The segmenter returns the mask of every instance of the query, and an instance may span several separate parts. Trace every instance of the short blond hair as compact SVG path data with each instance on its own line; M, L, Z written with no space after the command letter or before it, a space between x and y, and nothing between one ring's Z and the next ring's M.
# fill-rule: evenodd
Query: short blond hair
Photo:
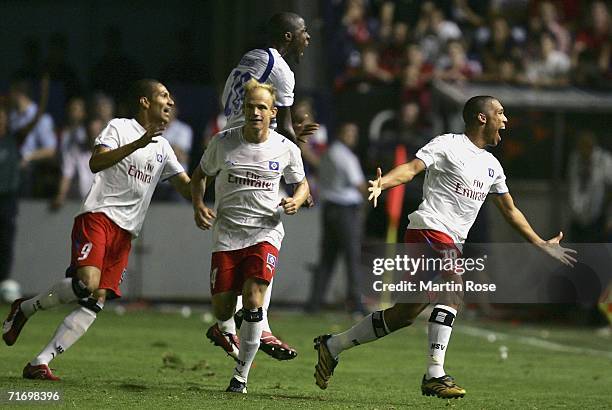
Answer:
M276 101L276 90L274 86L268 83L260 83L255 79L251 79L246 82L244 86L245 96L254 90L260 88L265 90L269 92L272 98L272 106L274 106Z

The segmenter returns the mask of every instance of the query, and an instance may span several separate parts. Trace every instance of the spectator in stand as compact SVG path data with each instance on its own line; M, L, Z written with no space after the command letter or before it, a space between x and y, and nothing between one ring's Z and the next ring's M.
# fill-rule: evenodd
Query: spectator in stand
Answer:
M176 155L177 159L184 169L189 170L189 162L193 139L193 131L190 125L178 119L178 104L175 103L174 109L171 111L170 120L162 136L169 142ZM181 196L170 183L165 181L159 184L154 194L154 200L177 201L181 201Z
M379 25L374 18L371 18L368 13L364 0L348 0L346 3L346 9L341 21L344 33L353 44L359 47L364 46L375 40Z
M10 278L13 260L16 228L18 208L19 189L20 185L19 177L20 165L20 147L31 132L37 125L46 108L49 84L48 77L43 77L41 84L41 96L35 112L28 122L22 122L19 130L12 130L10 126L9 113L9 108L5 101L0 101L0 302L12 302L21 297L20 284Z
M390 1L384 1L380 6L379 14L379 18L378 39L381 44L389 43L392 41L393 32L394 28L394 18L395 6L394 2ZM404 25L406 24L402 22Z
M423 76L419 66L415 64L411 64L406 66L402 72L400 97L402 101L417 101L421 110L425 115L429 115L431 111L431 90L429 86L429 81L425 81L426 77Z
M422 113L418 102L414 101L406 101L401 103L392 121L390 121L383 126L376 144L372 147L372 151L374 162L385 167L391 169L394 165L393 160L395 147L400 144L405 146L408 153L414 153L422 146L429 141L428 135L429 129L428 119Z
M90 101L89 116L93 118L98 119L103 122L103 126L106 126L111 119L115 118L115 105L114 101L111 97L107 95L102 92L95 92Z
M85 102L82 97L73 97L67 104L67 126L60 134L61 138L60 151L62 176L59 185L58 191L50 206L51 210L58 210L62 207L69 196L80 199L85 198L93 182L94 176L89 167L89 161L92 151L94 138L102 131L101 120L92 118L88 123ZM76 178L78 182L78 190L74 189L70 192Z
M499 72L499 63L502 59L511 58L519 61L522 57L519 40L523 39L523 34L518 30L513 34L507 20L501 16L497 16L492 19L489 27L483 27L476 33L477 49L479 55L479 59L483 66L483 70L486 75L493 76Z
M396 22L392 27L392 34L387 44L383 45L380 59L381 61L380 67L390 73L395 77L398 77L401 72L403 60L408 34L408 26L402 22Z
M480 74L482 70L479 62L468 59L462 42L458 40L453 40L447 43L447 54L440 58L438 63L439 67L437 70L436 77L444 81L457 82L461 82L468 81Z
M568 171L569 193L569 201L571 217L570 240L574 242L584 242L591 243L604 242L606 238L604 227L607 219L607 194L612 186L612 155L597 144L597 139L592 131L582 131L579 135L575 149L570 155Z
M34 183L42 183L43 178L33 181L33 175L46 175L46 172L35 172L41 170L43 166L47 165L55 159L57 139L54 129L54 121L50 115L40 111L38 105L31 99L31 87L29 81L17 79L11 83L9 89L9 97L11 108L9 115L9 132L13 134L28 131L20 148L22 175L21 188L25 194L31 194L35 187ZM49 79L46 75L41 83L41 100L46 104L48 97ZM40 193L37 188L35 193Z
M516 85L522 77L519 72L517 62L509 57L507 57L500 60L497 65L497 72L482 73L477 79L479 81L510 85Z
M331 57L335 67L334 72L336 77L341 77L345 72L358 69L361 61L361 56L360 49L375 40L378 32L378 22L373 18L369 16L363 0L346 0L345 9L338 25L340 28L337 34L334 36L335 42L332 48L334 50Z
M532 57L527 65L525 75L525 81L529 84L535 86L544 86L546 87L567 85L569 80L570 60L569 56L556 48L554 37L550 34L545 32L540 35L540 45L538 55Z
M610 189L612 185L612 155L598 145L596 136L592 131L584 130L579 134L575 149L570 155L568 171L569 193L569 202L571 214L570 241L581 243L596 243L609 242L611 232L610 221ZM612 282L605 284L607 288L601 296L598 306L602 316L600 320L605 319L606 326L598 329L597 334L609 336L612 332L612 299L609 293L612 289ZM591 312L595 314L595 309Z
M362 317L366 312L361 300L360 283L361 275L360 260L363 223L362 206L367 187L365 178L358 158L352 151L358 144L359 130L356 124L348 122L341 125L337 138L321 159L320 192L323 203L322 218L322 235L319 262L314 272L309 301L305 307L308 312L315 313L319 312L329 290L329 285L338 257L343 254L346 266L347 280L346 305L349 312Z
M457 24L447 19L442 11L434 6L433 9L424 6L430 2L425 2L422 11L422 16L415 30L415 38L418 42L425 56L426 60L432 63L436 61L448 41L462 38L462 32Z
M394 80L394 76L388 71L383 68L380 63L380 58L378 50L373 46L368 46L363 49L361 53L361 65L356 69L350 70L342 77L336 80L336 85L337 89L342 89L346 87L353 87L363 91L369 90L369 86L391 84Z
M318 130L309 138L308 143L302 146L303 156L306 165L308 165L307 172L307 176L309 176L309 170L317 170L319 163L319 158L327 148L328 136L327 129L324 124L319 124ZM312 100L309 98L304 98L294 104L292 108L292 117L294 129L298 133L305 124L315 122L317 116L314 109ZM312 194L313 188L309 181L310 188Z
M473 29L484 25L489 6L488 1L474 0L453 0L452 17L459 25L461 30L465 32L466 31L471 33Z
M552 1L543 1L540 5L539 9L540 13L539 13L544 29L552 35L557 49L563 53L567 54L570 52L571 44L571 36L567 28L562 24L557 7Z
M611 71L612 33L610 12L606 4L602 1L596 1L591 4L590 12L588 20L581 30L577 34L572 53L572 65L575 70L576 80L580 85L597 86L601 86L602 81L607 79L609 84Z
M191 126L177 118L179 113L177 104L171 113L171 118L163 135L168 140L176 155L178 160L185 169L188 169L189 161L193 138L193 131Z

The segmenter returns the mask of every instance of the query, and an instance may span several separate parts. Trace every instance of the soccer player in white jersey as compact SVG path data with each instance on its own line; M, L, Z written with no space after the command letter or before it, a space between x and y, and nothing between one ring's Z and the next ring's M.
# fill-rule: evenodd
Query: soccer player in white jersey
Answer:
M305 176L299 148L285 137L269 128L269 123L276 113L274 88L268 84L262 84L253 79L245 85L245 122L243 126L225 130L213 137L192 177L192 200L196 225L203 230L213 229L213 251L211 259L210 284L214 314L218 320L224 321L232 318L235 310L237 295L243 294L243 321L240 331L240 347L233 376L227 391L245 393L249 371L260 344L264 315L263 304L267 288L273 278L284 233L281 217L282 212L289 215L295 214L309 195L309 188ZM203 198L207 179L215 175L215 211L206 207ZM287 184L296 184L293 196L279 199L279 187L281 175Z
M294 101L295 77L287 61L299 62L309 44L310 38L303 18L296 14L287 12L280 12L271 17L267 24L268 36L268 47L247 52L227 78L222 97L227 124L224 129L228 129L244 125L244 115L243 104L245 92L245 84L252 78L261 83L269 83L276 89L276 120L272 119L271 126L274 130L297 144L303 142L319 128L315 122L305 123L297 136L293 128L291 116L291 107ZM297 356L296 350L273 335L268 322L267 312L269 306L272 287L271 282L264 301L264 327L260 347L267 354L279 360L290 360ZM221 347L230 355L235 358L237 354L236 324L233 318L213 324L206 332L207 337L216 345ZM241 299L239 296L237 304L238 319L241 314Z
M416 159L395 168L382 177L379 167L376 179L369 181L370 199L376 207L378 197L382 191L410 181L421 172L427 169L423 189L423 201L417 210L409 215L409 222L404 241L408 243L426 243L439 252L451 249L460 254L460 249L487 195L491 194L496 205L508 223L527 240L561 262L570 266L576 261L572 255L575 251L559 246L562 233L546 241L536 234L521 211L516 207L506 185L504 172L498 160L486 150L486 146L495 146L502 140L498 130L505 128L507 121L502 105L496 98L488 96L476 96L467 101L462 112L466 128L464 134L447 134L436 137L417 152ZM322 389L326 389L338 361L339 354L346 349L375 340L411 324L418 314L425 309L428 303L397 303L390 308L373 313L350 329L340 334L318 336L315 340L315 348L318 352L318 362L315 368L315 383ZM444 398L463 397L466 392L444 371L444 360L459 303L435 304L428 325L428 364L421 386L422 394ZM447 280L456 278L451 275Z
M58 305L77 302L80 306L70 313L59 326L49 344L23 368L23 377L31 379L59 380L48 367L49 362L58 355L64 352L82 336L92 324L103 307L106 299L121 297L119 286L125 274L132 239L139 234L156 185L160 179L169 179L173 186L187 199L191 198L190 179L177 159L169 143L161 135L168 121L175 102L164 85L155 80L141 80L135 83L130 93L129 102L135 114L134 118L114 118L95 140L95 148L90 160L90 168L95 175L93 184L79 212L75 218L72 232L71 263L66 272L66 278L52 285L50 289L28 300L19 299L12 304L10 312L3 325L3 339L9 347L15 343L26 321L39 310L45 310Z

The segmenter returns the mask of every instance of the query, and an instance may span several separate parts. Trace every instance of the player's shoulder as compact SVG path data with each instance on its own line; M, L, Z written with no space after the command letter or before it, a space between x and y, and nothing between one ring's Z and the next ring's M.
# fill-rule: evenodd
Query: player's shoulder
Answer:
M278 73L276 74L281 76L286 77L293 78L294 74L286 60L282 56L275 48L268 49L270 61L272 67L272 71Z
M434 137L427 142L426 146L433 147L441 148L448 147L452 145L458 143L459 139L457 134L448 133L446 134L441 134Z
M486 154L485 154L487 159L491 165L492 166L497 168L501 170L503 170L503 167L497 157L496 157L490 152L485 150Z
M256 63L267 55L266 49L256 48L258 49L252 49L246 52L241 58L239 64L240 66L249 67L254 66Z
M239 141L242 126L236 126L234 127L227 128L221 131L214 135L211 139L211 143L219 144L223 145L234 142Z
M285 136L274 130L270 128L269 134L269 138L274 146L282 150L286 150L295 153L299 153L300 151L299 147Z
M137 127L142 128L142 126L133 118L124 118L118 117L120 118L113 118L108 122L107 127L112 127L119 131L123 131L127 129L132 129Z

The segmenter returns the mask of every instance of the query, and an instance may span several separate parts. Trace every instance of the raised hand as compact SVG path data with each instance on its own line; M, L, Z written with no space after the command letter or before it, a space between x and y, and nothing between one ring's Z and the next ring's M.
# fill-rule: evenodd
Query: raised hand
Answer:
M310 121L308 113L306 114L302 122L294 125L294 130L296 134L296 137L299 142L306 143L311 136L319 129L320 125L317 123Z
M165 129L167 124L152 124L148 126L144 135L136 141L138 148L142 148L146 146L151 143L157 143L157 141L153 139L162 135Z
M569 248L565 248L560 245L560 242L563 237L563 233L560 231L558 235L548 240L542 245L540 246L542 250L548 254L552 257L558 260L562 263L568 266L573 267L576 262L575 256L577 255L577 251Z
M377 199L380 195L382 191L382 172L380 166L377 169L377 175L375 180L369 180L369 185L368 190L370 193L368 197L368 201L373 201L373 206L376 207L377 205Z

